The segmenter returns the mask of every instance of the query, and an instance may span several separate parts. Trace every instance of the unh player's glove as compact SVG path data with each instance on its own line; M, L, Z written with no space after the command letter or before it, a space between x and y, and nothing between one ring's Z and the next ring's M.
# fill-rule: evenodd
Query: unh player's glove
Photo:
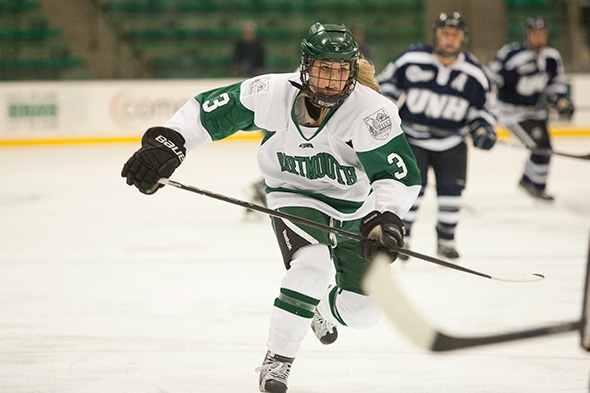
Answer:
M137 151L133 155L124 165L121 174L121 176L126 178L127 185L135 185L142 193L150 195L156 192L160 188L164 186L157 181L161 178L168 178L181 163L185 157L186 151L184 146L185 142L184 138L177 132L171 129L164 127L152 127L147 130L142 139L142 147Z
M390 255L395 260L398 255L395 251L403 246L404 242L405 227L402 220L395 214L388 211L381 213L377 211L373 211L364 217L359 224L359 230L364 239L359 242L357 249L358 254L364 259L371 260L378 251L384 251Z
M484 150L488 150L492 148L496 141L496 134L494 128L490 126L480 126L473 130L471 134L474 147Z
M575 108L573 104L569 98L564 96L557 101L556 106L557 111L560 118L566 120L571 120L572 117L575 110Z

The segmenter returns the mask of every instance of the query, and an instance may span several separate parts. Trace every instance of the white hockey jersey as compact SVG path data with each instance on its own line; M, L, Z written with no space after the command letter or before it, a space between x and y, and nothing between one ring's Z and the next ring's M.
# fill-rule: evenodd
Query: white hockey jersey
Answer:
M258 163L267 185L269 207L301 206L314 208L340 220L348 220L362 217L373 210L392 211L401 217L405 215L417 196L420 188L420 175L413 155L400 126L400 119L395 105L377 92L358 83L353 92L340 107L331 111L320 127L305 127L297 123L293 105L300 92L289 80L298 81L299 73L261 75L239 83L200 94L190 100L164 125L181 133L185 138L187 151L211 141L220 140L241 130L264 130L265 137L258 151Z

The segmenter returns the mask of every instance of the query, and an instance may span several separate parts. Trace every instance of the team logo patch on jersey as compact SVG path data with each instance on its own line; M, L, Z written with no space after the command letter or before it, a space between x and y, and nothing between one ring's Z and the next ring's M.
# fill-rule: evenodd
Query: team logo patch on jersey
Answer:
M257 94L263 91L269 91L269 81L270 77L268 76L263 76L265 77L260 77L255 79L249 84L245 93L245 95Z
M380 110L363 119L364 122L370 133L372 137L379 140L383 140L388 137L392 130L392 121L389 115L383 107Z
M419 82L426 82L431 80L435 77L434 71L430 70L424 70L420 67L416 65L412 65L407 68L406 76L409 81L414 83Z
M531 59L531 62L527 63L524 64L517 67L517 73L521 75L526 75L532 73L536 71L537 67L536 59Z

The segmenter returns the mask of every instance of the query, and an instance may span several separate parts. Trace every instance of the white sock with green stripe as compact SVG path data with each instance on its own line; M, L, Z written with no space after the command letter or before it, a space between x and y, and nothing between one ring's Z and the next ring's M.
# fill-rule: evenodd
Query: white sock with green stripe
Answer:
M275 300L267 344L269 350L282 356L295 357L301 343L310 330L310 325L316 307L323 296L333 275L333 266L328 247L320 244L314 244L302 248L295 253L291 262L291 266L282 281L279 295Z
M310 331L310 327L311 319L298 316L279 308L274 307L271 317L271 325L269 332L267 343L267 348L272 352L286 357L295 358L302 342L305 337Z

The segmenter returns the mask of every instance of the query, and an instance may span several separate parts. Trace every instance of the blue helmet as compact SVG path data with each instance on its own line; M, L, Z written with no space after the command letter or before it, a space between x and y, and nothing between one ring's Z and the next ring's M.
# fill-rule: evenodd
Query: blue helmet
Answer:
M528 17L526 21L526 28L527 30L536 29L547 29L547 25L545 21L541 16L536 16L538 17Z
M434 51L441 56L446 57L454 57L462 50L467 40L466 36L469 30L467 25L464 19L459 12L454 11L450 12L441 12L433 25L433 32L432 37ZM454 28L465 33L458 52L449 53L442 50L437 44L436 31L441 28Z
M468 32L468 28L465 21L462 17L459 12L453 11L455 12L444 12L440 13L437 19L434 23L434 30L444 27L449 27L458 29L463 31L466 33Z

